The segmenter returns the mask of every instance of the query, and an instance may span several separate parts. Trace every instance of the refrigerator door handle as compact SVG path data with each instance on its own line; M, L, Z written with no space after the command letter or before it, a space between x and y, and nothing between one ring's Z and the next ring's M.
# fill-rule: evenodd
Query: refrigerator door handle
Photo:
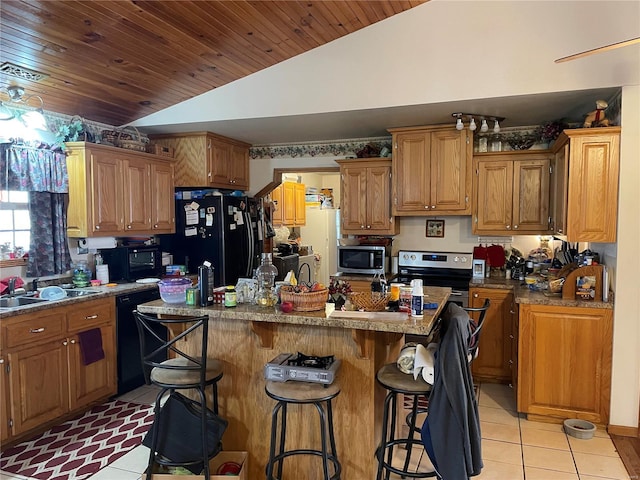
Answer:
M245 212L244 211L245 223L247 230L248 254L246 272L246 277L251 279L252 273L252 266L254 254L254 234L249 213Z

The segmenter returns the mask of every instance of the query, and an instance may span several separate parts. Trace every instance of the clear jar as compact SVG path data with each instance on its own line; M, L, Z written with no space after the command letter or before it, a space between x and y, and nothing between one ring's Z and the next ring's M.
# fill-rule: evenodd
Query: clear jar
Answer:
M232 285L226 287L224 295L224 306L228 308L235 307L236 307L237 303L237 293L235 287Z
M258 291L256 295L256 304L260 306L267 307L274 306L277 302L277 297L274 290L275 284L275 279L278 274L278 270L272 263L272 253L262 253L261 264L256 270L256 274L258 286Z

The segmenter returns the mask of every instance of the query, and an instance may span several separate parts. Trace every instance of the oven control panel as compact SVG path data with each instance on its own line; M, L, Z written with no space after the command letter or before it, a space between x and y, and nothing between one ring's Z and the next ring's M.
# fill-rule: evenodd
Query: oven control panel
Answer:
M440 268L467 269L472 269L472 260L473 254L466 252L436 252L414 251L404 251L402 250L398 252L398 266L403 267Z

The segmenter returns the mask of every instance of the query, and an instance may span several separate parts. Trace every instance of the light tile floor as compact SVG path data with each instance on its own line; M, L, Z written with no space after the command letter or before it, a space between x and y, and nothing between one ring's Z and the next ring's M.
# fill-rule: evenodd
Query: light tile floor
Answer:
M482 448L484 467L480 476L472 478L480 480L631 480L606 431L600 428L591 440L579 440L564 434L561 424L550 424L529 421L517 415L512 391L506 385L482 384L479 390L479 408L482 436ZM139 446L89 479L92 480L139 480L147 462L148 454L146 447ZM138 403L151 403L155 401L156 389L144 386L119 398L123 400ZM417 449L411 462L422 468L429 464L427 456L422 449ZM0 480L28 479L22 476L0 473Z

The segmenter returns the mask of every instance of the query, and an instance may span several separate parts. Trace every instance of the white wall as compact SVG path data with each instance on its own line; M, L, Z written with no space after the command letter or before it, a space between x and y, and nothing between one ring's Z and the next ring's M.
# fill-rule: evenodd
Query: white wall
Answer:
M640 188L640 85L623 87L622 96L622 129L619 194L618 230L616 274L616 288L614 318L613 369L610 424L637 427L640 395L640 301L638 276L640 272Z

